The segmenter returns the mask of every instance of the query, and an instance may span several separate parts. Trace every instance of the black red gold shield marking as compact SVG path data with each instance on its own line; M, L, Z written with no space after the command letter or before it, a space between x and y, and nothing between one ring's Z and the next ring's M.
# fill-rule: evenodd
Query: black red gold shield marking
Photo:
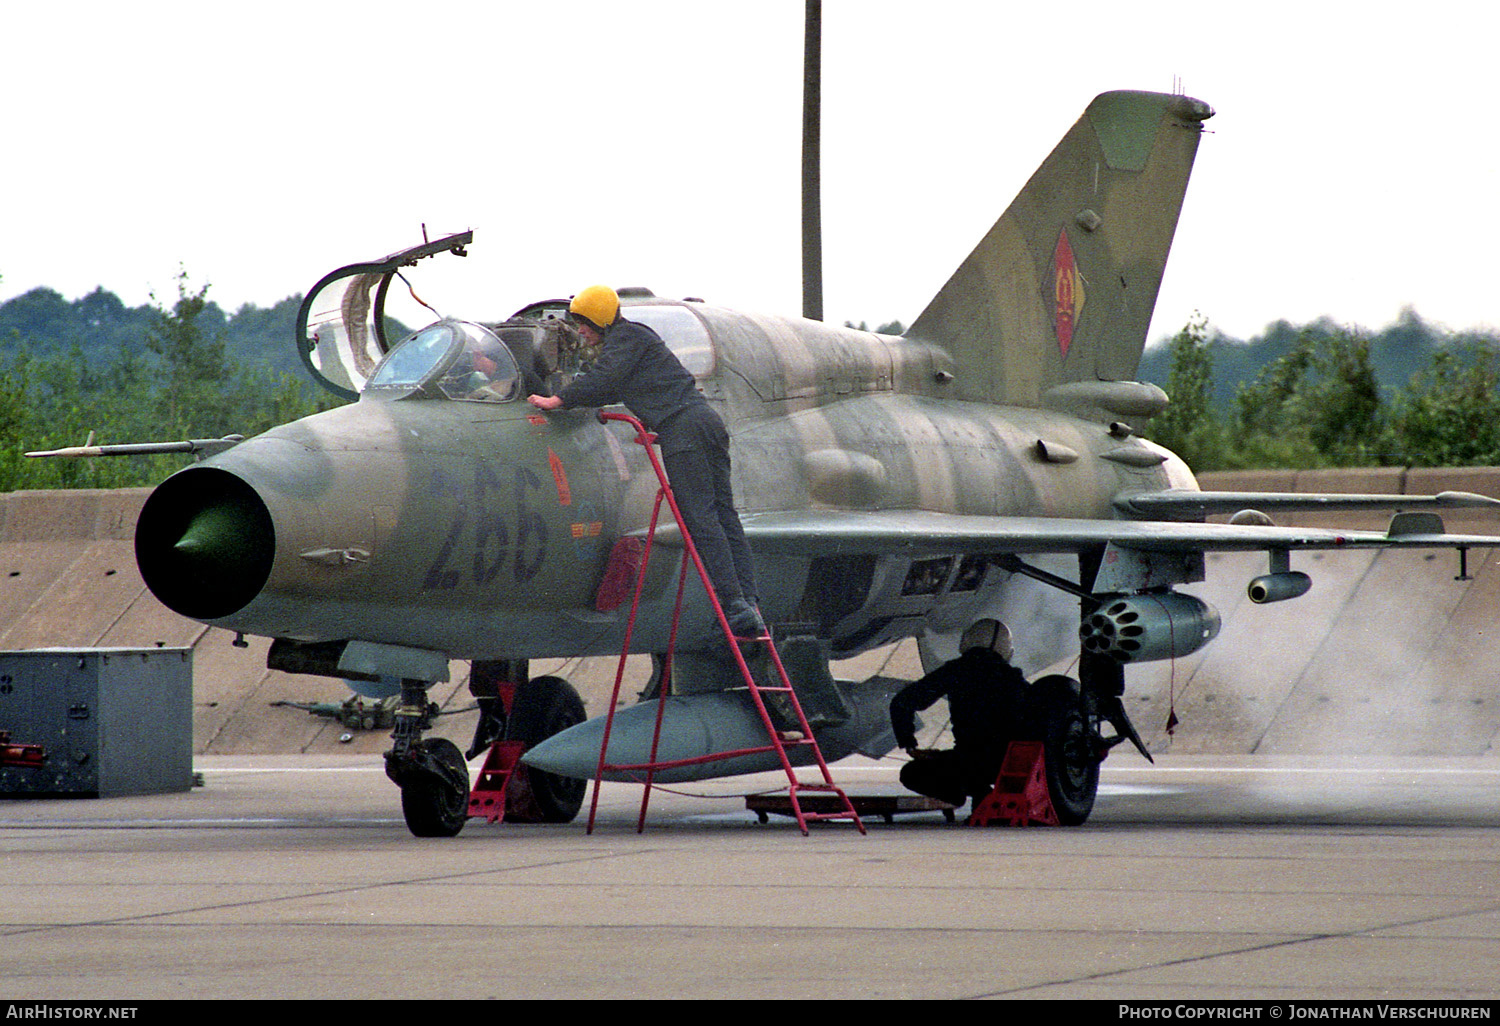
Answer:
M1054 254L1054 322L1056 335L1061 355L1066 359L1085 300L1082 277L1078 270L1068 235L1065 229L1060 234Z

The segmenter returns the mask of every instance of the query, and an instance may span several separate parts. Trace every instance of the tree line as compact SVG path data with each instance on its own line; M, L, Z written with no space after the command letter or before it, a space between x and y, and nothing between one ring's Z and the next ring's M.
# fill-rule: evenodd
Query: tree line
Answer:
M1145 428L1144 435L1180 454L1195 470L1353 466L1459 466L1500 464L1500 338L1480 332L1444 335L1407 310L1396 324L1375 335L1337 326L1325 320L1296 329L1282 321L1272 327L1265 338L1247 345L1211 335L1203 318L1192 319L1157 355L1154 367L1143 361L1142 377L1162 385L1173 402ZM1222 373L1219 364L1239 360L1240 375Z
M207 298L209 285L193 286L184 271L176 278L177 297L132 309L102 288L71 304L49 289L36 289L0 306L0 492L41 488L113 488L154 484L192 460L185 456L27 459L23 452L84 444L91 434L96 444L216 437L233 432L249 436L338 403L313 385L291 345L300 297L290 297L268 310L247 306L229 318Z
M51 288L38 287L0 304L0 353L9 354L23 346L39 357L78 349L84 358L94 363L111 361L121 349L139 350L161 313L176 302L169 297L165 302L152 294L150 303L131 308L115 294L101 287L71 302ZM271 369L301 376L304 371L291 343L302 295L289 296L266 308L244 303L237 311L226 312L207 296L207 285L194 290L205 293L195 312L194 323L206 338L223 338L227 356L241 364L262 364ZM176 281L179 300L183 288L192 288L181 271Z
M132 308L101 288L71 303L50 289L36 289L0 305L0 492L33 488L120 487L154 484L192 459L183 456L26 460L24 451L83 444L92 431L96 444L252 434L338 404L309 378L291 345L300 295L266 308L247 305L227 315L183 272L176 278L176 298ZM1327 319L1301 326L1276 321L1263 335L1244 343L1210 331L1204 319L1195 318L1167 343L1147 349L1138 376L1163 386L1173 401L1142 433L1181 454L1196 470L1377 465L1500 465L1500 338L1483 332L1444 333L1408 310L1392 325L1373 334L1342 328ZM875 330L900 335L904 328L891 321Z

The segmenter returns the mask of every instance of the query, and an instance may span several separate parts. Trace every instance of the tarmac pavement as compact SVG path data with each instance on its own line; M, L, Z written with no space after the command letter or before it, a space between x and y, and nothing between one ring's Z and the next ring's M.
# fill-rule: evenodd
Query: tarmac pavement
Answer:
M1155 766L1119 751L1106 764L1096 814L1081 828L978 829L946 824L939 813L869 823L866 837L847 824L815 825L807 838L785 817L760 825L742 797L775 777L714 781L654 794L644 834L635 832L639 787L605 785L597 827L470 823L456 839L417 840L402 825L397 791L370 756L197 756L203 786L185 794L112 798L0 801L0 991L10 1000L208 998L1011 998L1494 1001L1500 983L1500 759L1318 760L1166 755ZM898 763L853 758L835 766L835 776L852 794L892 790Z

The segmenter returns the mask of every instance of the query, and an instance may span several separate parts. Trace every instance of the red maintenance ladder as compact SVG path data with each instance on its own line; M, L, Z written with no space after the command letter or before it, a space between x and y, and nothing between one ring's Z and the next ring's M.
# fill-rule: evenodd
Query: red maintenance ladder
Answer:
M636 831L643 831L654 775L660 770L774 751L786 776L791 807L803 835L807 835L809 821L848 819L864 834L866 829L845 792L835 783L768 631L752 638L735 638L695 545L685 526L663 467L653 447L656 436L629 414L600 412L600 420L628 422L637 432L634 441L642 446L660 483L638 570L614 687L605 726L591 802L587 831L592 834L602 778L605 772L644 772L644 790ZM668 645L660 679L662 683L650 758L646 763L616 764L605 761L653 541L664 498L679 528L685 549L704 586L728 645L769 737L766 745L709 754L687 759L657 761L657 756L687 576L688 559L682 562ZM758 684L737 642L752 641L765 646L780 683L775 685ZM786 704L795 714L799 729L782 733L773 722L764 695L768 693L784 695ZM786 752L788 748L807 747L820 773L822 781L804 782L798 778ZM815 812L804 810L799 797L803 792L835 796L835 811Z

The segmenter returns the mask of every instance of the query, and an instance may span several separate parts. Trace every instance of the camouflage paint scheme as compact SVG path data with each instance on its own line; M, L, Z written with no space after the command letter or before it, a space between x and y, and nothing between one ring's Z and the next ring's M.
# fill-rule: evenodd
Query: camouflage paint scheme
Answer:
M753 538L758 512L829 510L916 510L984 516L1110 518L1119 492L1192 486L1188 468L1140 439L1112 437L1092 417L1148 416L1166 402L1156 388L1128 383L1112 391L1087 389L1101 374L1128 381L1144 336L1206 107L1182 97L1110 93L1096 102L905 338L654 298L625 298L624 316L672 306L699 320L713 347L703 390L732 427L736 498ZM390 402L368 399L273 430L202 463L241 477L265 501L275 526L275 559L263 588L246 606L204 621L248 633L319 642L353 637L444 652L455 658L535 657L618 651L622 616L592 611L613 542L645 525L656 484L628 428L601 425L587 410L541 417L523 403ZM1005 575L991 572L980 592L923 595L900 604L899 628L843 638L821 614L838 652L853 652L921 629L924 616L954 623L971 615ZM768 558L761 602L772 622L819 610L820 596L807 593L811 556ZM1067 357L1056 340L1057 278L1072 273L1084 284ZM872 581L906 573L907 554L857 570ZM648 615L638 641L643 651L662 647L664 617ZM1078 270L1058 271L1058 238L1068 238ZM1077 457L1062 463L1037 456L1037 441ZM670 597L673 576L663 564L651 594ZM858 621L862 603L844 595L840 620ZM1121 449L1144 454L1139 465L1100 458ZM1088 210L1099 223L1090 231L1077 223Z
M1099 95L903 338L622 291L623 315L650 323L680 352L731 429L735 492L757 565L766 620L817 641L826 659L918 635L931 662L955 654L950 640L977 617L1003 611L1018 581L1015 557L1034 554L1081 597L1084 618L1114 597L1172 596L1170 585L1202 579L1205 550L1265 549L1275 597L1292 597L1291 550L1368 545L1485 545L1497 539L1444 536L1433 514L1402 513L1387 535L1277 528L1264 516L1206 525L1206 513L1317 507L1320 496L1203 497L1184 462L1133 432L1168 402L1158 387L1133 381L1208 107L1186 96L1117 91ZM619 652L627 608L596 609L617 541L645 531L657 484L630 430L582 410L540 416L518 390L508 403L375 397L265 432L167 480L143 512L138 545L144 578L169 607L221 628L301 642L375 642L372 669L413 677L450 659L517 659ZM164 553L215 501L204 487L234 508L217 544L221 574L173 569ZM1140 659L1185 654L1213 638L1217 615L1185 605L1165 609L1144 629L1174 636L1140 651ZM666 647L676 561L655 558L633 649L652 653ZM345 296L349 335L367 348L346 368L322 365L335 386L357 385L380 355L357 325L369 310ZM1103 695L1123 689L1118 650L1107 663L1085 653L1079 676ZM506 323L555 333L562 302L543 302ZM687 636L706 637L708 610L695 581ZM1341 497L1354 505L1420 507L1412 497ZM707 660L685 690L724 686ZM1452 494L1435 505L1494 503ZM1023 655L1026 624L1014 624Z

